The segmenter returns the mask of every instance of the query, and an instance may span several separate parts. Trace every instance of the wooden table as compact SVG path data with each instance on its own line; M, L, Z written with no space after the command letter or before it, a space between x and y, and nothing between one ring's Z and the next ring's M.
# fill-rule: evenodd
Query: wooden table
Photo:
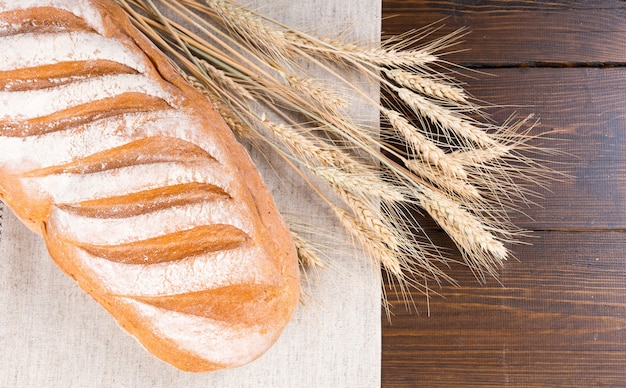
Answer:
M490 111L500 122L516 111L521 115L535 112L541 121L537 129L549 135L562 153L551 158L557 170L569 176L551 185L528 211L529 218L519 220L518 224L533 231L532 245L513 247L518 260L507 261L499 279L480 285L465 268L451 268L450 273L459 280L460 287L444 285L430 301L430 317L423 294L414 294L418 312L405 310L402 298L388 286L386 292L394 308L391 323L383 318L382 386L387 387L422 386L626 386L626 66L626 3L619 1L457 1L383 0L383 33L396 34L442 20L443 27L433 35L438 36L466 26L472 31L457 48L466 50L445 56L451 61L489 74L466 73L473 77L462 78L468 91L478 98L501 106ZM441 244L451 245L440 232Z

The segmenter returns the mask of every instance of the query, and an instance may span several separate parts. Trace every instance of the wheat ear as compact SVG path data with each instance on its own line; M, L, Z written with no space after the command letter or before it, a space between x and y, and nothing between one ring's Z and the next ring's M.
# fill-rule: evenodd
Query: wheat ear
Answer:
M425 188L420 201L421 205L436 222L441 226L457 245L472 268L479 272L485 271L493 275L494 268L499 268L507 257L509 252L503 243L496 238L488 226L484 224L472 214L463 208L456 202L442 194L430 189Z
M469 105L468 97L465 91L460 88L414 72L410 72L400 68L393 69L384 69L384 74L399 85L422 94L440 99L447 102L452 102L464 105Z
M406 88L399 88L397 92L399 98L412 108L415 113L430 120L433 123L440 126L443 130L449 130L460 137L480 147L497 149L502 145L474 122L443 106L439 105L416 93Z
M465 179L467 175L463 167L463 164L458 162L457 159L450 157L440 148L433 142L425 136L413 125L398 112L390 109L383 108L382 112L387 118L396 132L406 140L410 149L421 159L426 163L433 165L447 175L456 178Z

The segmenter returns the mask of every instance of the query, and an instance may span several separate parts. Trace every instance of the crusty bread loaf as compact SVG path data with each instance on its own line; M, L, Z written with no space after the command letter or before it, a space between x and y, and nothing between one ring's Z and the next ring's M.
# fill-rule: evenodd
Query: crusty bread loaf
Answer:
M208 101L185 83L165 57L133 27L112 0L11 0L0 2L0 197L30 229L43 236L53 260L102 306L151 353L180 369L199 372L239 366L256 359L274 343L296 308L299 297L299 271L293 242L256 168Z

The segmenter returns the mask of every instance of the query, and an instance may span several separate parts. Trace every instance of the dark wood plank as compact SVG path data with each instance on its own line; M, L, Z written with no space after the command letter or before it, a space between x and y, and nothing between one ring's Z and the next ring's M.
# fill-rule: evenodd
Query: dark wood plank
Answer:
M383 321L383 387L427 386L624 386L626 373L626 210L624 203L626 192L626 66L625 55L626 3L614 0L598 1L455 1L383 0L383 32L396 34L445 19L445 25L433 37L467 26L472 31L457 48L470 49L448 55L446 59L491 73L466 79L466 88L478 99L500 105L490 110L497 121L504 121L512 112L537 114L541 122L535 129L557 140L551 144L564 152L551 158L557 170L570 176L554 185L527 212L533 219L519 218L518 224L535 231L533 245L513 247L519 261L507 261L498 281L491 279L481 286L467 269L457 265L447 271L461 286L442 286L427 306L425 296L412 293L418 312L404 310L401 294L386 283L386 293L395 313L391 322ZM449 239L431 226L431 234L440 245L451 247Z
M519 261L508 262L501 273L500 284L494 280L481 287L462 267L452 268L451 273L460 281L461 287L445 286L438 290L441 294L430 299L430 317L425 314L428 310L424 295L414 295L419 314L406 311L401 298L389 291L394 314L390 322L383 322L383 386L582 386L621 386L626 380L626 252L626 236L619 232L575 233L557 232L540 232L541 244L518 248Z
M530 207L527 212L531 219L520 217L517 224L533 229L626 229L626 139L626 68L599 69L595 68L521 68L517 69L489 69L490 76L482 76L468 82L467 89L477 98L504 106L488 110L498 122L502 122L515 111L520 118L533 112L539 120L537 131L543 133L547 140L534 143L557 150L563 154L548 157L548 165L565 176L558 182L551 183L549 191L540 191L543 198L537 200L537 206Z
M449 61L474 66L506 66L548 64L622 64L626 62L626 23L626 3L617 0L603 1L568 0L552 1L506 1L486 0L446 1L384 0L383 5L383 22L382 29L385 34L394 35L435 23L444 26L432 36L440 36L460 28L467 28L472 32L464 37L462 45L458 46L462 51L446 56Z

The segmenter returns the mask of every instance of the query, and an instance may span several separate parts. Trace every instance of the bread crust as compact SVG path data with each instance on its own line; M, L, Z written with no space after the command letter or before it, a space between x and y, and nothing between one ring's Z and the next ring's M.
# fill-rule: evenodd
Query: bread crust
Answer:
M94 47L94 56L72 61L36 58L18 68L8 68L18 60L10 56L0 56L6 65L0 71L0 86L6 102L10 96L42 96L37 102L61 106L57 109L33 106L18 115L8 108L0 114L0 161L0 197L29 228L43 237L53 260L105 309L152 354L183 371L203 372L239 366L257 358L275 342L297 307L300 291L299 269L293 241L261 177L246 152L208 100L186 83L163 53L133 27L122 10L111 0L74 0L65 2L28 0L22 6L0 6L1 44L9 45L40 33L62 42L64 34L84 34L73 42L79 47L86 38L111 42L111 49ZM117 89L101 93L92 90L96 78L108 89L108 81L117 83ZM92 135L99 132L109 147L94 145ZM62 97L68 95L76 97L65 106Z

